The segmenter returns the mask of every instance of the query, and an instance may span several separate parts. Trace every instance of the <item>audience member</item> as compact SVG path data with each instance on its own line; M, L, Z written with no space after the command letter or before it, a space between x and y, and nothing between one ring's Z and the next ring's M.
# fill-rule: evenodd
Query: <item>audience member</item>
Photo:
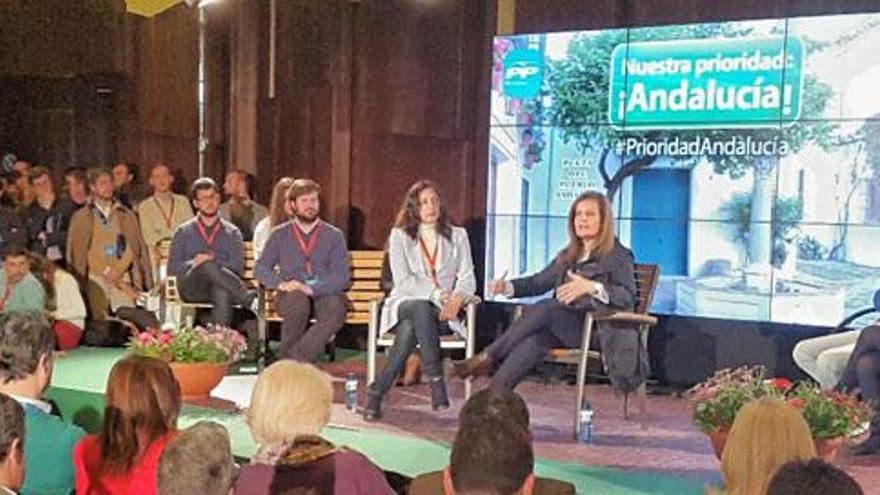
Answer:
M395 338L385 367L368 389L368 402L363 414L366 419L373 420L381 418L381 402L404 367L408 358L417 348L423 362L424 378L430 383L432 409L448 409L449 401L442 370L440 337L454 332L466 336L466 331L459 319L462 307L474 294L477 288L467 230L450 223L437 186L430 181L420 180L410 187L404 199L388 241L389 262L393 279L393 289L383 305L380 333L394 331Z
M515 426L529 434L529 414L525 401L515 392L491 388L486 388L472 395L464 405L459 414L459 430L474 430L498 423ZM427 473L418 476L412 481L408 492L412 495L428 495L444 492L444 475L450 482L450 471L448 467L446 470ZM563 481L546 478L535 478L532 493L536 495L574 495L574 485ZM459 446L460 459L467 457L465 446ZM499 449L504 448L505 443L494 446ZM446 493L465 493L452 491ZM487 472L487 476L494 476ZM465 449L465 454L460 453ZM516 481L510 484L516 485Z
M28 176L31 166L28 162L18 161L13 171L8 174L10 194L13 199L16 206L20 208L25 208L33 202L34 198L34 192L29 182Z
M855 455L869 455L880 454L880 326L875 325L864 328L859 334L853 350L842 373L840 380L836 388L840 390L851 391L857 388L860 390L862 399L871 404L874 410L870 423L870 435L865 441L851 448L851 452Z
M752 401L743 406L738 413L729 434L721 459L721 469L725 485L725 495L745 495L764 494L772 477L781 466L788 462L797 460L805 461L816 457L815 446L808 426L799 410L778 400L769 399Z
M111 370L107 385L103 423L98 434L85 436L75 447L73 458L76 471L76 491L81 494L98 493L108 495L122 494L155 495L157 491L157 475L160 457L168 442L177 434L176 425L181 406L180 390L168 364L161 360L130 354L116 363Z
M808 461L792 461L782 466L771 479L767 491L767 495L862 495L863 491L857 483L844 471L820 459L812 459Z
M313 365L282 359L267 368L258 376L245 417L252 437L261 447L249 465L243 467L237 480L235 494L240 495L263 495L271 493L330 493L328 487L333 487L332 493L348 495L366 494L373 495L394 493L381 470L360 453L335 446L318 435L329 419L333 392L330 379Z
M35 195L35 200L25 211L29 242L29 249L33 252L41 254L53 261L63 260L66 248L67 233L72 215L71 209L58 199L55 192L50 172L47 168L38 166L31 169L29 173L29 180Z
M220 207L220 213L221 217L237 226L242 234L243 240L248 242L252 240L256 226L260 221L268 215L268 211L266 207L253 201L251 182L252 180L246 172L239 170L233 170L226 175L223 189L228 199Z
M222 425L208 421L201 421L180 432L178 436L169 442L161 456L158 468L158 495L228 495L232 486L234 465L228 432Z
M114 194L117 201L128 208L133 210L144 196L139 184L137 174L138 170L136 166L127 162L118 162L111 170Z
M89 198L88 179L86 171L81 167L70 167L65 170L64 178L65 180L65 190L66 196L70 201L71 217L74 211L88 204Z
M87 315L86 307L75 278L70 273L59 267L53 262L42 256L31 253L30 258L31 272L43 285L47 298L46 309L54 319L53 328L56 340L56 345L59 350L66 350L76 347L82 338L85 327L85 319Z
M51 414L51 405L42 400L42 395L50 383L53 369L54 338L49 321L44 316L32 313L6 314L0 316L0 391L16 399L24 407L26 425L24 447L26 470L25 482L21 490L21 494L68 494L74 487L73 449L75 445L85 434L82 429Z
M169 167L160 161L151 167L148 181L153 189L153 195L138 204L137 211L139 216L142 235L149 249L153 270L154 279L159 281L160 277L158 271L159 258L158 247L163 241L170 241L174 231L178 226L193 218L194 214L191 206L186 197L172 192L172 185L175 179Z
M148 251L141 235L137 217L132 211L114 199L111 173L105 168L90 170L89 181L92 197L88 206L78 210L72 218L68 235L67 252L68 267L85 289L91 317L97 320L106 320L111 313L118 313L120 308L135 308L138 292L149 290L152 285L152 275Z
M0 204L0 256L4 256L6 249L10 246L26 246L28 241L27 230L24 220L15 207L11 205ZM4 198L7 197L4 193Z
M264 286L277 291L275 298L277 312L283 319L281 326L281 357L310 362L319 354L326 344L343 326L346 318L347 302L344 293L350 282L349 257L344 236L338 228L320 219L320 186L310 179L297 179L290 188L287 196L295 218L274 228L255 267L255 275ZM312 316L316 322L306 331Z
M23 248L16 246L11 246L6 249L3 266L0 270L0 313L7 313L27 311L33 311L40 312L46 309L46 294L43 286L40 282L31 272L30 265L27 252Z
M25 473L23 447L25 432L24 412L21 406L13 399L0 393L0 492L7 494L15 495L22 485Z
M277 181L273 190L270 202L268 216L259 221L254 231L253 241L254 259L259 259L271 232L275 227L289 220L293 214L291 203L287 199L287 193L294 180L289 177L283 177Z
M212 303L211 323L229 326L232 318L232 305L239 304L247 308L254 307L257 296L255 291L248 290L241 278L244 268L244 245L238 227L218 216L219 189L212 179L203 177L195 181L191 189L191 199L198 213L194 218L180 225L174 233L171 244L168 265L168 275L176 277L181 296L185 301Z

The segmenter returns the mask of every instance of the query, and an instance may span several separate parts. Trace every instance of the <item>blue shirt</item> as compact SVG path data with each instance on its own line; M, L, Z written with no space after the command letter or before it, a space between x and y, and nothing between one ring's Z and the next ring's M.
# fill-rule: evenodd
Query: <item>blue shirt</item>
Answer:
M238 274L242 275L245 263L245 248L240 231L235 225L219 217L212 227L211 234L215 229L220 228L210 245L200 231L198 223L200 217L196 217L181 224L174 232L171 243L168 265L168 274L172 276L182 276L191 269L194 256L198 254L212 252L214 256L214 261Z
M264 286L270 289L275 289L284 281L295 280L310 284L316 297L331 294L342 294L349 285L350 279L349 257L344 237L341 231L332 225L320 220L305 242L309 244L312 236L317 236L309 260L312 270L311 277L306 271L306 257L293 230L294 222L290 220L274 228L255 266L255 275Z

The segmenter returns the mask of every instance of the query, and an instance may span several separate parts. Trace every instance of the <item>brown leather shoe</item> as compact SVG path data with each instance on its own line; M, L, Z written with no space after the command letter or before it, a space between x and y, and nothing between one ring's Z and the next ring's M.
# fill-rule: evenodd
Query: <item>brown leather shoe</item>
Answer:
M417 350L411 353L406 362L402 382L402 386L408 386L420 383L421 379L421 357Z
M453 374L462 379L490 374L494 364L492 359L487 353L479 353L477 355L462 361L453 362Z

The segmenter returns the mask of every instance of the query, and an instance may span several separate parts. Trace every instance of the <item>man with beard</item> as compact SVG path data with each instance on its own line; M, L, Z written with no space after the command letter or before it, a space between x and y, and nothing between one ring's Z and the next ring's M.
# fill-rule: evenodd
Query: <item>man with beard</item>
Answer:
M221 217L235 224L240 230L245 241L252 241L256 225L264 218L268 216L268 208L252 200L253 179L251 175L241 170L233 170L226 175L223 189L229 200L220 206L220 213Z
M118 310L122 308L135 309L139 292L148 291L152 286L152 276L147 249L141 235L136 214L114 199L112 173L106 167L89 170L88 179L92 197L91 202L76 211L71 219L67 239L67 263L71 272L86 289L91 318L98 321L106 320L111 312L122 317ZM155 316L146 320L138 319L140 327L155 323Z
M346 300L344 294L350 280L349 258L344 237L339 229L319 218L320 204L320 186L314 181L307 179L296 179L287 194L295 218L274 228L255 267L255 275L265 287L277 290L276 301L277 312L283 318L282 329L281 357L307 362L314 359L333 335L342 328L346 317ZM312 315L317 322L307 331L307 326Z
M178 285L182 299L188 302L212 303L211 323L228 326L232 318L232 306L238 304L251 309L257 297L256 292L248 290L241 278L245 265L245 248L240 231L235 225L219 217L220 190L211 178L203 177L196 180L191 189L191 200L197 211L195 218L185 222L176 229L172 238L168 264L168 275L177 277Z

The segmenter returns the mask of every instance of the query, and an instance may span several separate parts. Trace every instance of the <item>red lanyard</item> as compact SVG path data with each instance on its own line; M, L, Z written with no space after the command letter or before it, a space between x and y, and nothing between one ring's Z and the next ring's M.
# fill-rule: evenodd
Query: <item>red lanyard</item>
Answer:
M200 217L197 221L198 230L201 236L208 246L210 248L218 235L221 229L220 220L218 219L214 224L214 229L209 237L206 232L206 227Z
M430 272L432 278L436 287L440 287L436 266L439 246L439 236L434 247L433 255L428 252L428 248L423 238L419 235L419 241L424 258L428 265Z
M0 300L0 313L4 312L6 302L10 298L13 286L7 282L5 288L2 300Z
M308 276L313 276L313 270L311 260L311 255L317 243L320 224L317 224L313 230L307 245L303 233L295 222L291 222L291 228L294 236L302 252L305 259L305 268Z
M175 204L174 197L172 197L171 205L170 210L167 214L158 199L158 197L154 196L154 201L159 210L163 217L166 225L166 228L171 229L174 212L174 208Z

